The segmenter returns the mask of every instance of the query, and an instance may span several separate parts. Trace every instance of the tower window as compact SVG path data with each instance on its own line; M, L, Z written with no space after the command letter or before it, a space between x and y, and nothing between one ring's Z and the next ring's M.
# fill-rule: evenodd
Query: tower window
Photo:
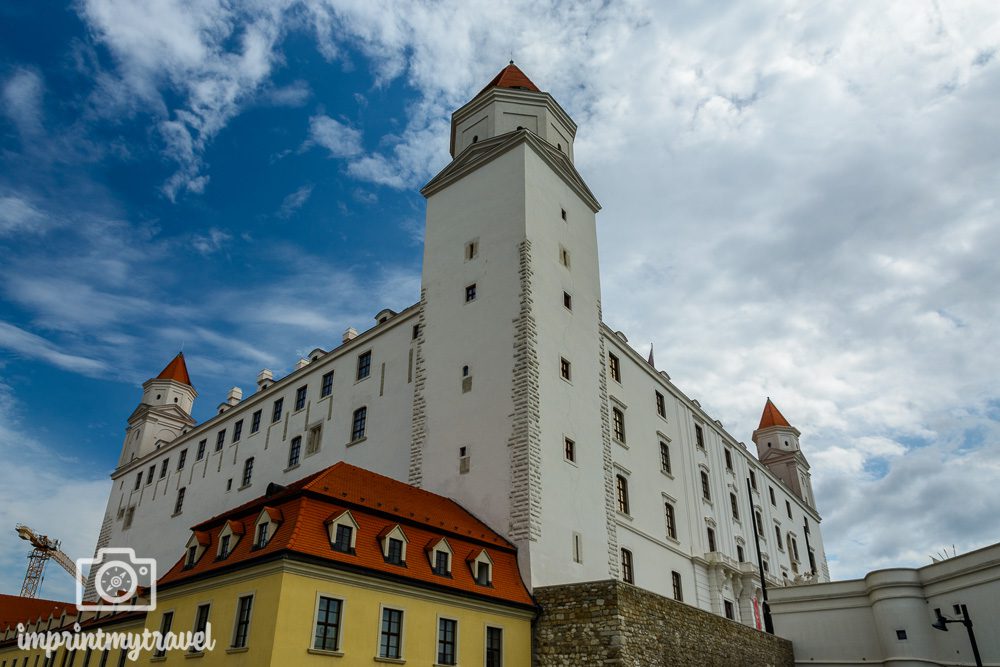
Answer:
M567 268L570 268L570 254L568 250L560 245L559 254L560 263Z
M666 502L664 505L666 525L666 532L668 537L672 539L677 539L676 514L673 504Z
M745 562L745 555L744 550L742 545L737 544L736 551L737 549L737 559L740 563Z
M682 584L681 574L672 570L671 575L674 599L678 601L683 601Z
M609 353L609 366L612 377L616 382L621 382L621 370L619 358L616 355Z
M775 496L774 489L773 487L769 487L769 494L770 502L774 507L776 504L776 500Z
M791 505L789 501L787 500L785 501L786 507L786 513L789 519L793 518Z
M616 476L617 507L619 512L626 515L629 515L629 505L628 482L625 476L620 474Z
M706 531L707 538L708 552L715 552L717 549L715 533L715 529L708 527Z
M283 399L280 398L274 401L272 413L272 423L276 423L281 419L283 408Z
M660 448L660 460L661 472L669 475L672 474L671 467L671 463L669 445L665 442L659 442Z
M420 333L420 326L419 324L415 324L412 328L412 332L411 339L415 340L419 337Z
M478 241L474 240L467 243L465 247L465 256L466 260L472 260L478 256Z
M724 451L725 462L727 471L733 472L733 465L732 452L727 447Z
M475 283L468 285L465 289L465 301L468 302L475 301L477 293L477 288Z
M332 394L334 372L330 371L322 376L321 393L321 397L325 397Z
M569 438L564 438L564 457L567 461L572 462L576 461L575 445L575 441Z
M757 482L755 473L752 469L749 472L749 477L751 485L751 488L755 490L757 489Z
M251 458L246 459L243 470L242 481L242 487L246 487L251 483L254 463L254 457L249 457Z
M567 213L565 209L561 209L561 217L563 221L567 221Z
M566 309L572 310L572 297L569 293L564 291L563 294L563 304Z
M367 416L367 407L363 406L355 410L353 414L352 423L351 441L354 442L359 440L365 437Z
M571 362L570 362L564 358L560 358L560 370L561 376L564 380L571 381Z
M703 469L700 473L701 485L702 489L703 499L707 501L711 501L711 495L709 479L708 472Z
M666 418L665 399L663 394L658 391L655 391L655 404L657 413L661 418Z
M295 405L295 411L299 410L304 409L306 400L308 386L303 386L298 388L296 392Z
M356 378L359 381L366 378L370 375L371 363L371 351L366 351L358 356Z
M622 444L626 443L624 412L618 408L613 408L613 433L615 440Z
M632 552L622 547L621 552L622 578L624 582L634 584L634 573Z

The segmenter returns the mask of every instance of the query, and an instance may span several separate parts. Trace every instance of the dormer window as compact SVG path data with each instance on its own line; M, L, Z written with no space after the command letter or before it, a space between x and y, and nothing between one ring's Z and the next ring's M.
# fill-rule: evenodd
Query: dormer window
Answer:
M408 540L398 524L382 530L379 536L385 561L391 564L405 566L406 559L407 544Z
M399 565L403 563L403 543L401 540L394 538L389 538L388 540L386 560L390 563Z
M477 585L487 587L492 586L492 578L493 562L486 550L482 550L477 554L474 552L467 558L472 574Z
M210 541L208 534L200 531L194 531L185 546L186 550L185 552L184 567L186 569L193 567L201 557Z
M244 531L242 523L237 521L228 521L219 534L219 544L216 556L218 560L223 560L229 556L238 542Z
M282 520L282 515L280 510L270 507L264 507L260 513L254 525L254 538L253 549L259 549L265 547L276 532Z
M256 537L254 546L257 548L261 548L267 545L269 534L270 523L265 522L258 525L257 528Z
M351 546L354 536L354 532L352 527L347 525L337 525L335 539L333 544L333 548L338 551L345 552L349 552L353 551Z
M198 548L196 545L188 547L186 561L184 566L188 568L193 567L197 560L197 552Z
M225 535L220 538L220 542L218 556L219 559L224 559L230 554L230 549L231 535Z
M436 575L450 577L451 575L453 552L446 538L433 539L427 544L426 551L428 555L433 573Z
M337 552L355 554L356 539L359 528L350 511L346 510L328 517L326 524L332 549Z

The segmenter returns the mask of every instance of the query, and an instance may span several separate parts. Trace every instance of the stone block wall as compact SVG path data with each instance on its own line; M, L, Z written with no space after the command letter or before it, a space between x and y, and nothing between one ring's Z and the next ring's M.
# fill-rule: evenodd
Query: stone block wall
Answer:
M755 667L794 667L792 644L788 641L616 580L534 588L534 595L542 609L534 629L533 662L534 667L577 667L590 665L633 667L681 666L686 667L736 666Z

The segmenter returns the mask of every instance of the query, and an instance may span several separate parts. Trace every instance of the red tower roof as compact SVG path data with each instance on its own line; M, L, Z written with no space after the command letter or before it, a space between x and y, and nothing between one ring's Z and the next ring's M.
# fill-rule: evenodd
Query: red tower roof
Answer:
M789 423L773 403L768 397L763 411L758 430L776 426L787 427L792 428Z
M155 379L173 380L189 386L192 386L184 358L183 352L179 352L174 358L161 372Z
M502 69L477 95L477 97L488 90L494 88L501 88L525 90L536 92L541 92L539 88L511 61L509 65Z

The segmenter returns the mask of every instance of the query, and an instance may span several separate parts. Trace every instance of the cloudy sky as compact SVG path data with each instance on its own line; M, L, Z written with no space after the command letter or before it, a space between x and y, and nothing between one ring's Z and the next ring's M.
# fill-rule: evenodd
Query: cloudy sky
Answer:
M231 385L250 386L262 366L283 375L305 351L334 346L346 326L365 328L381 307L401 308L418 300L423 202L416 189L447 163L449 116L512 58L577 121L576 164L605 207L598 218L605 317L644 353L655 342L657 363L737 437L748 441L768 394L799 429L813 472L832 574L845 579L878 567L925 564L932 553L981 547L1000 538L1000 260L1000 6L995 2L642 2L474 2L81 0L0 4L0 579L0 592L18 593L27 550L11 531L18 520L61 538L72 557L91 554L127 417L139 399L139 386L183 346L200 399L194 416L208 419ZM51 598L71 595L70 581L52 566L42 592Z

